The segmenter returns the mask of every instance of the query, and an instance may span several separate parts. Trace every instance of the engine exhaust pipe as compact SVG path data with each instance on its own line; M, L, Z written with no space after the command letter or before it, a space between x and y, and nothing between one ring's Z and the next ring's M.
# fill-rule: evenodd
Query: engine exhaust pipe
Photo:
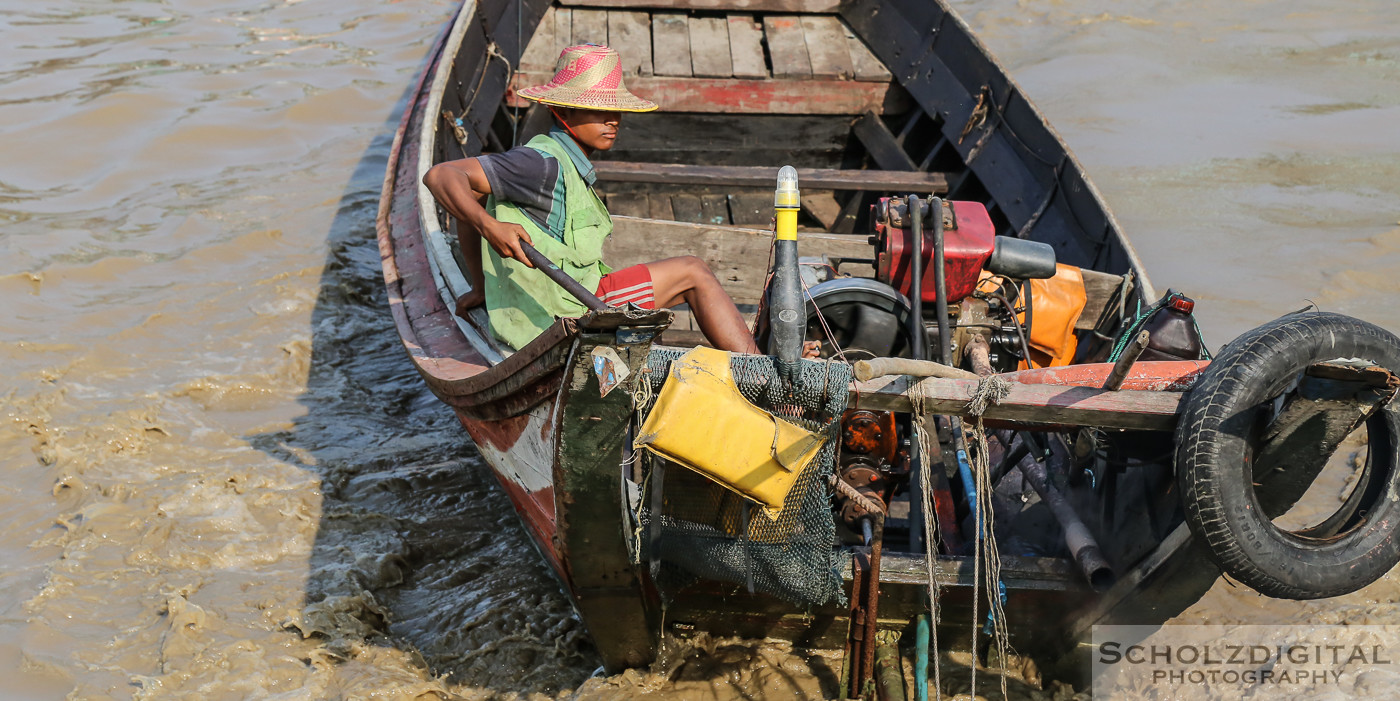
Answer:
M1050 483L1045 465L1036 459L1033 454L1028 454L1017 463L1023 476L1049 508L1063 529L1065 542L1073 558L1094 590L1100 592L1106 591L1116 582L1116 576L1089 530L1062 494ZM1007 449L1013 450L1018 441L1030 445L1023 436L1018 436Z

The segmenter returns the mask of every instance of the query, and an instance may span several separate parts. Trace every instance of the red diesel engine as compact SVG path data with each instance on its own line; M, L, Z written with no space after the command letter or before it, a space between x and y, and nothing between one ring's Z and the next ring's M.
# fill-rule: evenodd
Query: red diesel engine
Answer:
M994 226L984 204L968 201L944 201L941 214L943 218L946 282L949 304L955 304L972 293L997 244ZM910 295L910 255L914 247L904 198L881 198L874 211L875 232L871 242L877 250L876 279L894 287L906 296ZM933 237L927 234L931 229L933 211L929 209L926 214L922 247L923 269L931 270L933 262ZM928 303L936 300L935 276L927 273L922 278L922 299Z

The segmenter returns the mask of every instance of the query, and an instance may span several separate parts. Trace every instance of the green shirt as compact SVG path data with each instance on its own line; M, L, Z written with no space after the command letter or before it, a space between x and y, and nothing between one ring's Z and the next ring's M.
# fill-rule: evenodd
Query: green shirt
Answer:
M525 229L538 251L589 290L595 290L603 276L612 270L602 262L602 244L612 230L612 220L604 204L591 187L593 166L567 133L555 128L549 134L537 136L525 145L558 161L563 190L565 218L562 241L547 233L516 204L490 197L487 202L487 212L501 222L518 224ZM523 347L561 317L577 317L587 309L542 272L528 267L512 259L502 259L483 238L482 256L488 317L493 335L516 349Z

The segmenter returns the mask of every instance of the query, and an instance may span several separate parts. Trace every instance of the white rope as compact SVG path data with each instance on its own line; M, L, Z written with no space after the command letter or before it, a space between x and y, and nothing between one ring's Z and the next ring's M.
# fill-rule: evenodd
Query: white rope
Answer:
M920 459L920 482L923 517L928 595L930 603L930 646L933 659L933 680L935 701L941 701L941 665L939 658L937 626L940 616L941 602L941 588L937 580L935 569L936 555L936 539L941 539L932 503L932 481L929 475L936 442L931 439L923 424L926 395L911 389L910 400L914 412L913 421Z
M987 441L982 416L989 406L997 404L1009 394L1012 385L1004 378L994 375L982 378L964 411L973 418L970 464L974 477L978 517L975 524L977 545L974 549L973 610L972 626L973 658L971 669L970 694L976 698L977 670L977 639L981 628L980 601L983 584L990 591L992 632L1001 666L1006 667L1010 648L1004 608L1000 598L1001 562L994 530L993 504ZM927 469L936 444L925 430L922 419L928 415L927 394L921 386L923 382L911 383L908 393L914 416L914 427L923 461L920 477L925 534L938 535L931 495L933 485ZM941 667L938 656L937 629L940 613L940 586L936 578L934 537L927 537L925 547L928 593L932 607L931 637L934 673L935 698L941 700ZM1003 698L1009 698L1006 677L1002 674L1000 680Z
M976 619L977 605L980 601L978 583L984 583L989 593L993 640L997 650L999 664L1003 667L1003 673L999 676L1002 698L1009 698L1005 669L1008 662L1009 642L1004 608L1001 601L1001 561L995 534L991 477L986 432L982 417L988 406L999 403L1010 391L1012 385L1003 378L993 375L981 379L966 410L973 418L974 454L970 456L977 500L977 546L974 551L974 647L972 695L976 696L976 639L980 621ZM979 572L982 579L975 578Z

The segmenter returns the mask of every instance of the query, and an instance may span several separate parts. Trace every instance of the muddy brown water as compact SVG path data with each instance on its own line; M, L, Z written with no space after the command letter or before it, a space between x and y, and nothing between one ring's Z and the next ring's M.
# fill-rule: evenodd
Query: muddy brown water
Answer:
M0 698L511 698L537 695L592 698L817 698L829 692L839 659L740 641L691 641L655 673L588 679L599 663L570 607L450 413L429 395L404 357L385 309L372 224L390 135L403 93L453 3L446 0L308 2L249 0L124 3L59 0L0 9L0 391ZM1388 0L1238 2L1063 0L961 0L955 4L1076 151L1138 248L1157 284L1193 294L1210 345L1310 302L1400 331L1400 6ZM1356 594L1329 601L1285 605L1221 583L1181 620L1215 622L1395 622L1400 580L1395 574Z

